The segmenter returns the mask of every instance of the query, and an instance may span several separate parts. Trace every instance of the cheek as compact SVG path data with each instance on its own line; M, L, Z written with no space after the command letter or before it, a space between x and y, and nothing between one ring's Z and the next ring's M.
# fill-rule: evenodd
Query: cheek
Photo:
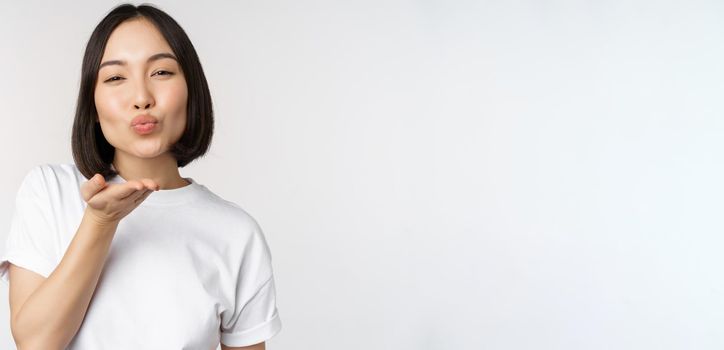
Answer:
M106 109L105 104L106 99L104 95L103 91L96 89L94 96L94 101L96 109L99 115L101 118L103 114Z
M157 103L163 104L165 109L171 112L177 113L182 106L185 109L187 98L187 87L184 81L179 81L178 83L165 85L164 88L157 91Z
M173 138L180 137L185 129L187 120L186 115L187 98L188 93L186 83L180 83L167 86L163 90L158 92L156 101L164 112L166 119L168 123L166 124L169 135Z
M112 93L106 89L97 89L94 95L94 100L98 114L100 119L109 119L114 117L120 111L123 104L123 97L118 95L117 93Z

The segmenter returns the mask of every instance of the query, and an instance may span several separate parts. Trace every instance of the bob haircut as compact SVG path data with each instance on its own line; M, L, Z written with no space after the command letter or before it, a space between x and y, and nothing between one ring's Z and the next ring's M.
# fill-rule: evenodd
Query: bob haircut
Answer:
M97 173L101 174L107 180L118 174L112 166L115 153L115 149L104 137L99 121L94 97L100 64L108 39L115 28L125 21L138 18L148 19L161 33L177 58L187 83L188 94L186 110L187 114L186 128L178 142L171 146L170 151L177 161L178 167L183 167L206 153L210 146L214 124L212 101L206 78L196 52L188 36L176 21L162 10L147 4L136 6L129 4L121 4L108 13L94 29L87 44L82 64L81 80L71 138L73 158L80 172L88 179Z

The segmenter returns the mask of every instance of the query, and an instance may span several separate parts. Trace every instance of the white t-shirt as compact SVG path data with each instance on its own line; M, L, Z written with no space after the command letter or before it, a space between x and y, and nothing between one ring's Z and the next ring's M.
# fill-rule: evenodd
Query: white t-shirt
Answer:
M249 346L267 340L281 331L281 320L277 312L271 253L261 228L252 217L235 203L224 200L191 178L184 178L192 183L178 189L155 191L119 223L97 285L81 327L67 349L95 350L100 349L216 349L220 342L231 347ZM16 204L4 255L0 259L0 278L7 283L9 262L35 272L47 278L60 263L81 222L86 203L80 193L80 186L87 180L73 163L39 165L28 171L17 193ZM109 183L123 183L125 179L116 175Z

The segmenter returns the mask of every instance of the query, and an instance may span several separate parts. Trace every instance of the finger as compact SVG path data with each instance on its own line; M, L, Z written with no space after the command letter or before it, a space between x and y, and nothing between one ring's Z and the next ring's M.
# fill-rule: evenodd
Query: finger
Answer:
M140 181L144 184L147 189L155 191L155 190L159 190L160 186L153 180L149 179L141 179Z
M150 192L153 192L150 190L145 188L133 194L126 198L128 200L136 201L143 196Z
M123 200L129 198L134 199L130 196L136 195L145 191L145 187L142 182L135 180L130 180L125 183L119 187L117 195Z
M140 195L134 199L134 203L138 204L139 203L146 199L153 191L148 189Z

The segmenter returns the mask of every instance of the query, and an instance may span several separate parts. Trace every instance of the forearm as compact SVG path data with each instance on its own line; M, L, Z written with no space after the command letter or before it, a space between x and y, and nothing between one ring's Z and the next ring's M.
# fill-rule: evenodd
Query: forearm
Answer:
M80 225L64 256L57 267L43 283L29 296L12 322L13 334L19 349L64 349L76 334L84 318L106 259L118 223L103 224L96 220L86 212L83 217Z

